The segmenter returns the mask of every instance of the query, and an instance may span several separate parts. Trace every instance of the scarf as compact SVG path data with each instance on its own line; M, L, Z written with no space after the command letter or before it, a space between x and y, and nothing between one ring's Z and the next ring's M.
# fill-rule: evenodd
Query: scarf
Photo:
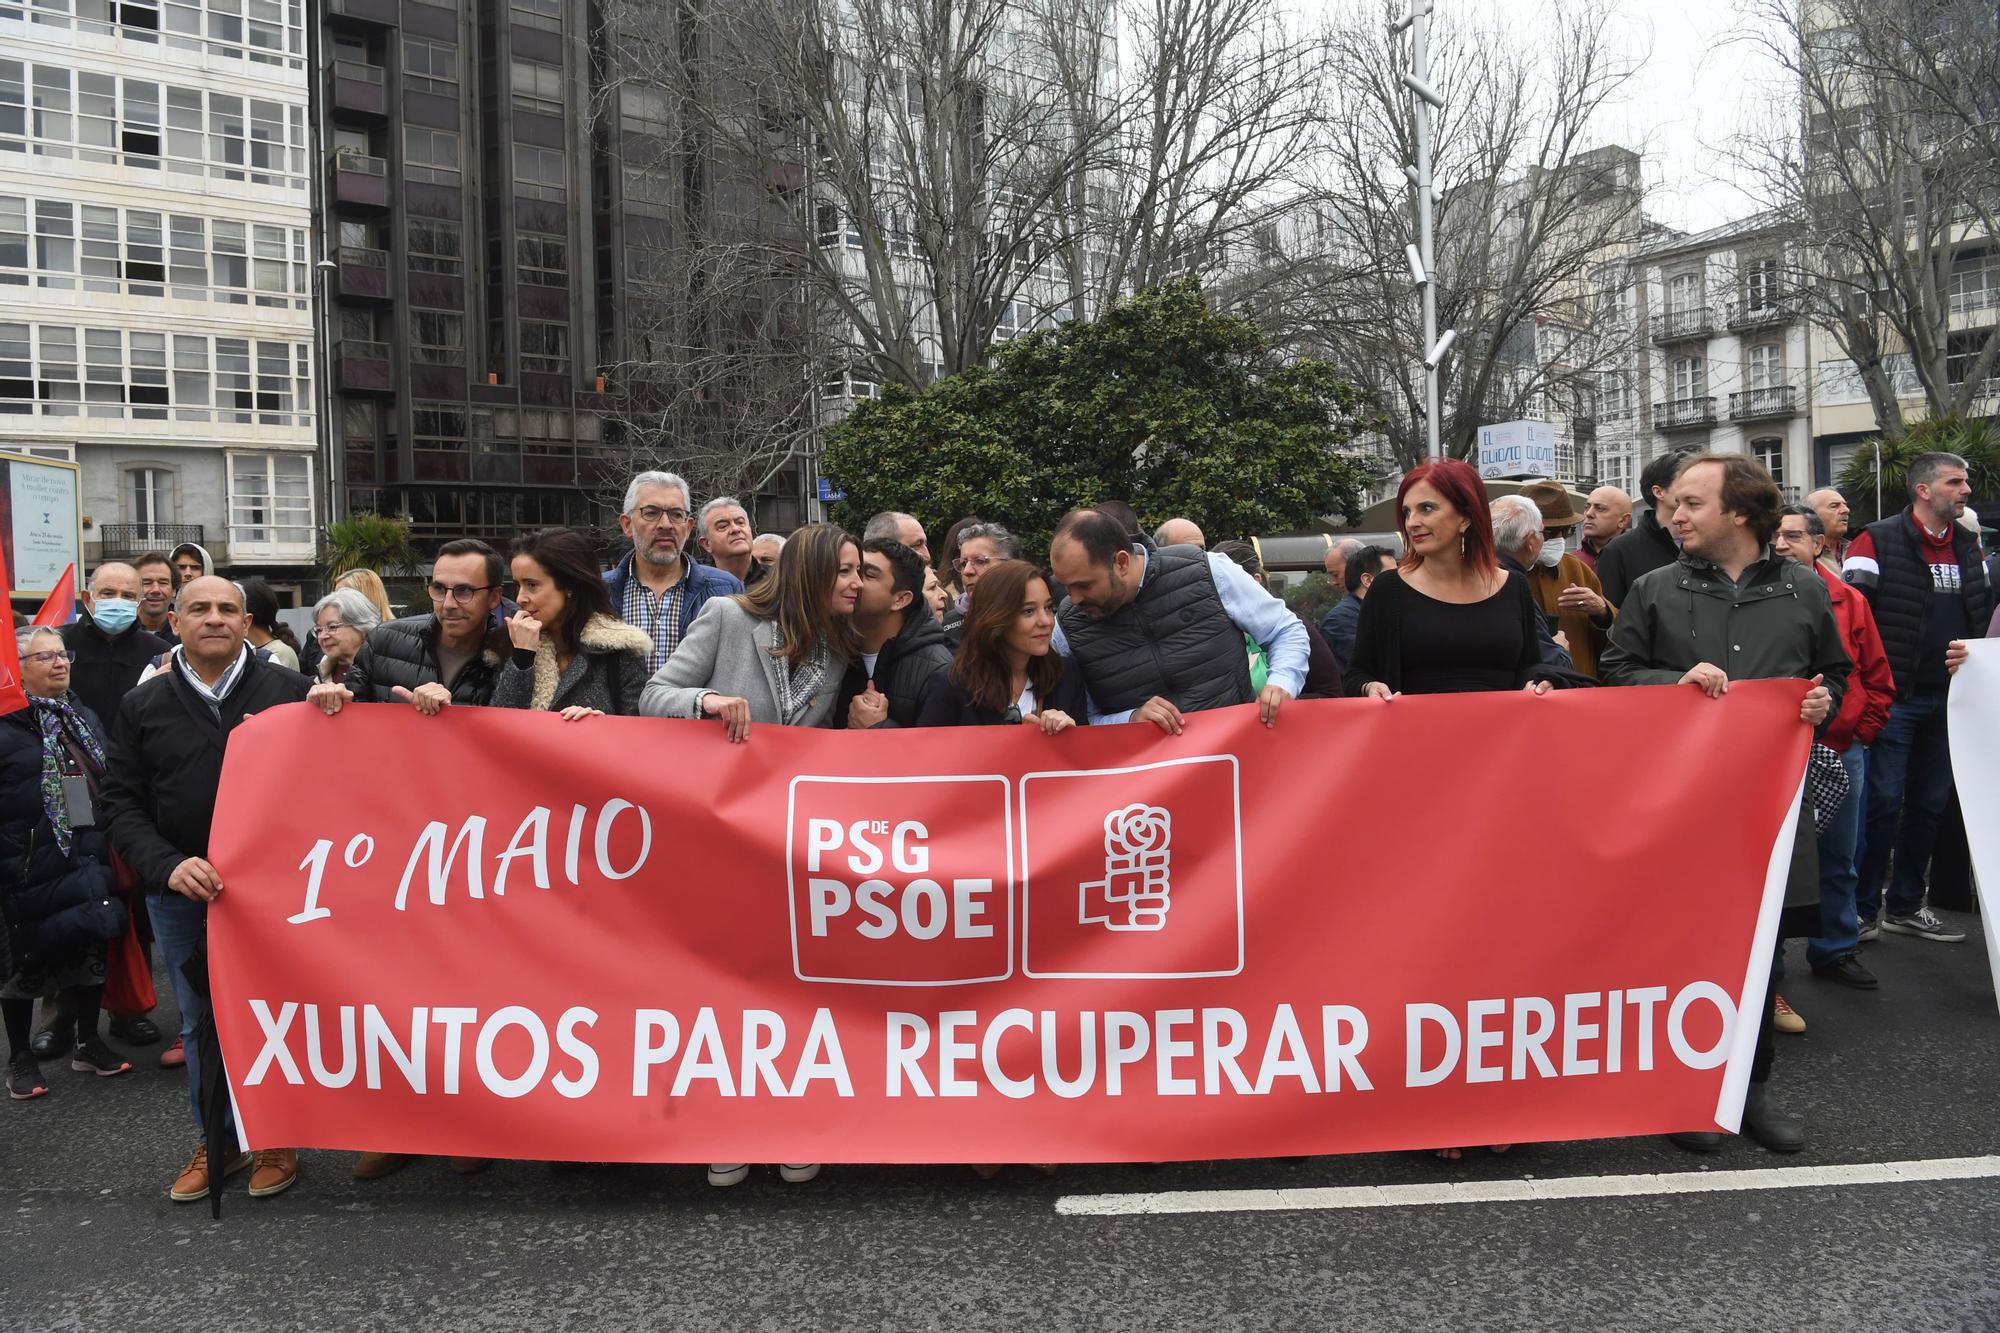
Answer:
M828 679L831 657L826 644L819 645L795 673L786 657L776 655L779 639L778 623L773 619L768 623L778 682L778 696L776 700L781 725L796 725L796 719L810 707L814 698Z
M41 737L43 758L41 784L45 813L54 831L58 848L65 857L69 855L72 843L72 833L62 787L62 762L66 749L63 737L65 731L101 772L106 762L102 746L73 704L70 695L66 693L56 698L33 697L31 702Z

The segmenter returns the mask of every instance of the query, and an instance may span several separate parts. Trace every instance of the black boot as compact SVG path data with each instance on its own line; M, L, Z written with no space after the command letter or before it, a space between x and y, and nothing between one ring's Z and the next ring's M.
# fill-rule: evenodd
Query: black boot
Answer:
M1802 1120L1779 1109L1772 1104L1767 1093L1767 1084L1753 1083L1749 1089L1745 1104L1742 1125L1743 1133L1771 1151L1783 1153L1796 1153L1806 1146L1806 1133Z
M43 1007L45 1025L33 1035L30 1047L37 1059L52 1059L71 1050L75 1043L75 1014L65 998L58 998L52 1005L45 1000Z

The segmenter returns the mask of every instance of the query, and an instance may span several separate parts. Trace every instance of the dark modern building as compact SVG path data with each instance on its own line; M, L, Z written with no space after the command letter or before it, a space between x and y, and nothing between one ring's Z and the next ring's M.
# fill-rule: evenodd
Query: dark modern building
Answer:
M582 0L464 0L450 6L413 0L326 0L320 105L326 238L334 511L408 512L420 547L462 535L499 539L542 524L610 525L617 475L640 461L677 465L671 445L650 459L624 442L634 414L620 368L647 359L633 297L668 297L650 278L671 237L675 204L657 172L622 169L622 141L658 130L640 99L603 95L591 42L602 11ZM760 527L800 522L797 474L784 473L751 506Z

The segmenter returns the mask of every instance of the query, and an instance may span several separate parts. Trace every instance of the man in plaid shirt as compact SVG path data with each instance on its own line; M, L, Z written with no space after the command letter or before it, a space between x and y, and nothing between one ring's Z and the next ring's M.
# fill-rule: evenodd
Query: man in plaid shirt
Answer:
M649 471L635 475L627 490L619 525L634 547L604 577L613 604L621 618L647 634L653 644L648 669L658 671L710 596L740 594L744 585L728 572L695 563L686 546L693 528L692 500L686 481L671 472Z

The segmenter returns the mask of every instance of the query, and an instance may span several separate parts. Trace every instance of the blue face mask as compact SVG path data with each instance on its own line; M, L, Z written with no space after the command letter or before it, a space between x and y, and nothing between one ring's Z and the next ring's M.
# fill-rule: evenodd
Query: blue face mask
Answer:
M91 611L91 618L98 628L107 634L115 636L129 630L137 622L137 602L110 598L100 598L95 601Z

